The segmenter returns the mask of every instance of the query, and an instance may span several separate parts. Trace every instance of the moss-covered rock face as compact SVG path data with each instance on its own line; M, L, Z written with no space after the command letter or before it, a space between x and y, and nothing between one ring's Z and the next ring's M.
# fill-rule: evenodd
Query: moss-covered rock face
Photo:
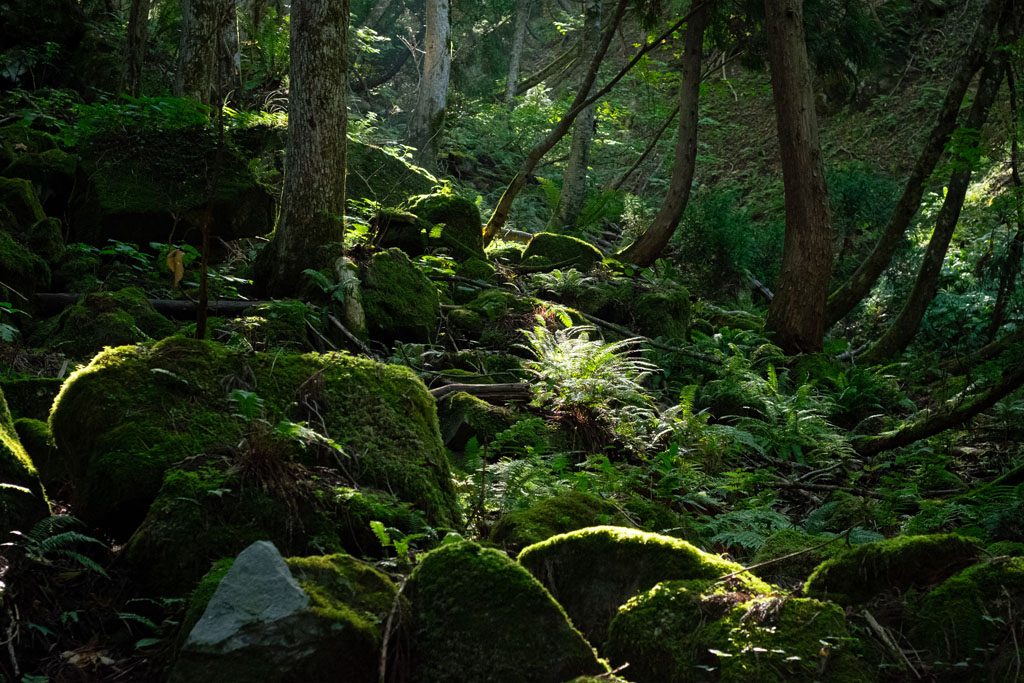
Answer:
M367 199L372 200L384 206L397 206L410 196L429 193L437 183L437 179L425 170L410 164L379 147L361 143L350 139L348 142L346 163L348 171L346 177L347 200L352 201Z
M1024 557L998 559L973 566L949 578L925 596L915 611L911 633L914 646L929 651L941 671L955 675L955 680L1010 680L1019 675L1019 635L1024 624Z
M409 211L431 226L442 226L440 234L437 238L439 245L447 248L451 254L457 258L484 258L481 215L478 208L472 201L449 190L436 193L413 196L406 204Z
M937 583L976 560L980 551L974 541L955 535L934 535L930 536L903 536L855 547L821 564L808 579L804 589L808 596L837 602L843 605L864 603L884 592L892 590L903 591L914 586L929 586Z
M601 673L605 670L590 646L568 620L565 613L535 578L500 552L482 548L469 541L444 546L426 555L411 576L405 590L412 606L409 632L411 652L410 672L412 680L426 683L455 681L562 682L579 675Z
M743 585L748 592L767 592L768 585L744 572L740 565L702 551L687 542L671 537L619 527L600 526L559 535L525 549L519 556L519 562L542 581L559 603L563 605L575 624L596 644L604 642L609 624L619 607L632 597L662 581L673 580L716 579L735 572L735 583Z
M511 511L500 518L493 528L489 540L506 548L518 550L545 540L556 535L588 527L604 525L624 525L628 523L624 515L611 503L586 492L566 491L559 494L539 500L525 508Z
M75 199L76 209L71 228L76 240L93 244L103 244L110 238L145 244L151 241L167 241L172 234L174 239L199 240L203 221L209 216L215 235L228 239L265 234L273 228L274 204L272 196L258 183L246 160L228 145L221 162L217 161L216 134L208 128L168 131L134 131L128 145L124 135L97 135L81 146L82 161L93 184L80 190ZM220 169L213 184L212 199L203 169Z
M370 333L374 338L387 342L398 340L423 342L431 340L436 330L440 314L440 304L437 290L431 281L412 263L404 252L393 248L374 254L367 265L363 285L363 304Z
M77 358L86 358L109 346L117 346L161 338L172 334L174 330L173 324L153 308L142 289L135 287L130 287L114 292L96 292L85 295L79 302L39 325L32 338L39 345L58 350Z
M535 272L574 268L584 272L589 271L593 266L602 261L603 256L599 250L583 240L569 236L543 232L533 235L522 254L522 265Z
M2 391L0 391L0 483L6 485L0 489L0 531L5 537L10 530L20 530L27 531L35 522L49 514L49 505L35 466L19 439L13 420Z
M228 398L234 388L253 390L262 401L259 417L274 425L284 418L319 428L345 450L341 463L332 448L327 454L307 448L298 456L304 465L329 467L359 485L389 491L421 510L434 527L455 526L459 519L446 457L440 440L433 399L411 371L337 353L328 354L246 353L214 343L173 337L154 345L116 348L105 351L68 379L55 403L50 422L58 448L69 463L76 490L76 515L127 534L139 524L160 488L169 469L189 456L236 452L240 439L253 434L254 421L230 416L240 410Z
M397 208L385 208L378 211L371 220L372 239L375 246L385 249L394 248L400 249L408 255L417 256L426 253L432 226L415 215L405 210Z
M766 681L770 682L819 680L855 682L874 680L857 658L858 642L849 635L842 610L835 605L808 599L750 595L742 592L728 592L710 582L692 581L664 582L627 602L620 610L611 625L605 653L613 665L629 664L630 678L637 683L687 683L695 681Z

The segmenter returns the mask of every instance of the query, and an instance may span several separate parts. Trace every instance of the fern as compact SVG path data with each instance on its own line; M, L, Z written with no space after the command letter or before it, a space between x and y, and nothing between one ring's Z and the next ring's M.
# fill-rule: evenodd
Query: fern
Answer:
M105 577L109 578L107 573L99 564L78 549L82 546L91 546L107 547L103 542L76 529L85 525L75 517L66 515L58 515L45 518L39 522L27 533L16 531L11 532L17 537L16 541L4 544L18 548L27 560L48 567L58 566L62 563L76 565Z

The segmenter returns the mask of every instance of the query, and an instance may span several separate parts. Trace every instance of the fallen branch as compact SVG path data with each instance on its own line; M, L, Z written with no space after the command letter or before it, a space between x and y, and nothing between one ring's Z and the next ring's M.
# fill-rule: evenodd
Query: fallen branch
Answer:
M437 401L456 392L464 392L491 403L499 404L516 401L526 402L532 398L532 392L529 383L477 384L468 384L456 383L444 385L430 389L431 393Z
M375 357L371 349L360 339L350 331L333 315L328 315L329 320L335 328L339 330L349 341L365 355L371 357Z
M877 621L869 611L865 610L862 613L872 631L877 635L884 645L894 652L909 668L916 679L921 679L921 675L911 662L904 652L892 638L888 631Z

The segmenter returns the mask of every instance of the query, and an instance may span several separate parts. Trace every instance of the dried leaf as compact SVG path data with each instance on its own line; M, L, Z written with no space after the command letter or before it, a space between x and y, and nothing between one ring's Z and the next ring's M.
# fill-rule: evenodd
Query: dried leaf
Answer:
M185 252L179 249L173 249L167 254L166 263L168 270L172 273L173 279L173 286L177 288L184 276L184 260Z

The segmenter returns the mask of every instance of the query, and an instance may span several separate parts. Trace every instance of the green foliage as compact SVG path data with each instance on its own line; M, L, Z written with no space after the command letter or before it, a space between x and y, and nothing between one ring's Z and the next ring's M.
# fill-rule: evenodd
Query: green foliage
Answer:
M8 547L12 547L32 563L45 567L71 567L93 572L108 579L107 571L92 558L85 554L84 548L89 546L106 548L105 544L98 539L80 531L84 526L80 519L68 515L55 515L41 520L26 533L15 531L10 532L16 537L15 541L2 544Z
M124 95L118 99L78 105L73 109L77 119L74 129L65 130L65 142L72 145L101 135L138 133L146 131L171 132L206 126L209 120L209 108L191 99L170 97L132 97Z

